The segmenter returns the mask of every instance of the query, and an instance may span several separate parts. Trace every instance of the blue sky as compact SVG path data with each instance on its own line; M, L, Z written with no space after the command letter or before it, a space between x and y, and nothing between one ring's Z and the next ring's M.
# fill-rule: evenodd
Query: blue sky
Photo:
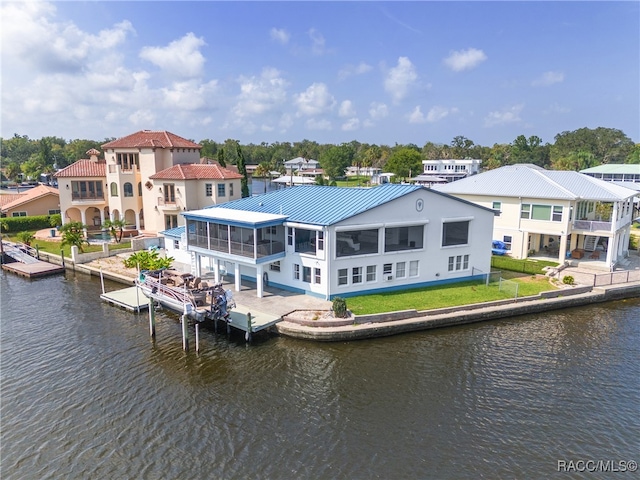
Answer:
M2 65L0 134L6 138L16 133L34 138L51 135L67 139L119 137L143 129L163 129L197 141L207 138L221 142L231 137L245 143L310 140L336 144L352 141L391 145L398 143L447 143L460 134L483 146L511 142L519 135L535 135L552 144L555 134L584 127L618 128L640 143L640 2L269 2L1 2Z

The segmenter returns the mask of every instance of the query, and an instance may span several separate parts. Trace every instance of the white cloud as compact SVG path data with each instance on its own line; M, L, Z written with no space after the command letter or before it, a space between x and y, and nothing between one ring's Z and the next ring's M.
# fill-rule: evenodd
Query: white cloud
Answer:
M241 93L238 97L238 102L233 108L233 114L242 117L252 116L264 114L285 103L287 96L287 88L289 84L281 75L281 74L276 68L265 68L259 77L254 76L250 77L241 76L239 80Z
M352 101L348 100L344 100L346 101L341 102L338 113L340 117L351 117L357 114L356 113L356 112Z
M128 118L132 125L140 127L149 128L149 126L155 124L156 117L151 111L147 110L138 110L130 114Z
M531 85L535 87L543 86L548 86L552 85L556 83L560 83L564 81L564 73L560 72L549 71L544 73L539 77L532 81Z
M322 55L325 51L325 40L323 35L315 29L311 28L308 32L309 37L312 43L312 52L316 55Z
M414 123L414 124L418 123L423 123L427 122L425 117L421 111L421 107L420 106L416 106L412 112L410 113L408 117L409 123Z
M557 103L554 103L544 110L543 109L543 114L563 114L568 113L572 110L571 109L565 106L563 106Z
M377 102L371 102L369 110L369 115L372 120L379 120L386 117L388 114L388 108L386 104Z
M357 65L347 65L342 69L338 73L338 79L343 80L351 76L361 75L366 73L372 70L372 66L369 65L364 62L361 62Z
M282 45L286 45L289 41L290 37L290 35L285 29L281 29L273 28L270 31L270 35L271 39L276 41L282 44Z
M487 59L486 54L481 50L470 48L469 49L452 52L448 57L444 59L444 63L450 68L456 72L474 68Z
M341 130L346 131L351 131L358 130L360 126L360 122L359 119L354 117L349 119L341 125Z
M301 93L294 95L294 102L298 109L298 115L306 115L308 116L320 114L329 111L334 107L336 102L334 97L329 93L327 86L323 83L314 83Z
M167 108L174 110L183 110L192 111L206 108L210 99L212 99L217 90L218 85L216 80L203 84L200 83L196 80L186 80L188 81L177 82L173 83L169 88L162 88L161 90L163 97L163 105Z
M307 120L305 124L308 129L313 130L331 130L332 126L330 121L325 119L316 119L312 118Z
M184 78L189 78L198 77L202 75L205 59L199 49L206 45L205 41L201 38L196 37L193 33L188 33L183 37L170 43L165 47L143 47L140 53L140 58L147 60L160 68L167 73L175 77Z
M431 123L434 123L447 117L448 115L457 113L458 109L455 107L449 109L445 107L439 106L433 106L429 111L427 115L426 120Z
M524 104L518 104L503 109L499 111L492 111L485 117L484 122L485 127L492 127L497 125L501 125L521 122L520 114L524 107Z
M385 90L392 96L394 102L398 102L406 96L410 88L416 81L418 77L414 66L407 57L399 57L397 66L390 69L384 81Z

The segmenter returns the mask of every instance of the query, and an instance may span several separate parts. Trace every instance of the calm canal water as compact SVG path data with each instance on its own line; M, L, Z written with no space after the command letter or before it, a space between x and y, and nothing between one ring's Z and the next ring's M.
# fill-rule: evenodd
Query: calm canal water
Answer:
M302 479L547 478L556 474L558 461L640 461L640 300L636 299L493 322L351 343L319 344L269 336L247 347L241 337L201 333L201 353L183 353L177 316L159 313L156 343L148 337L148 316L131 314L100 302L100 280L79 274L30 281L1 272L1 478L6 479ZM588 478L608 478L612 473L595 474Z

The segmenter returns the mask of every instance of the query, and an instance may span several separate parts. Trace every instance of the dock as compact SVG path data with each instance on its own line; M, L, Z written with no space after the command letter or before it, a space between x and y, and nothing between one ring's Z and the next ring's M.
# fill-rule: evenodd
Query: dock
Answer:
M258 332L278 323L283 318L276 316L250 309L241 305L236 305L230 313L229 317L228 324L247 333ZM251 322L250 329L248 323L249 313L251 316Z
M109 292L105 292L99 296L104 301L118 307L123 308L129 311L138 313L143 310L147 310L149 307L149 300L140 290L137 286L134 286Z
M53 275L65 272L65 267L42 261L31 255L37 251L24 245L14 244L2 241L2 255L8 257L15 261L8 263L2 263L2 269L27 278L36 278Z

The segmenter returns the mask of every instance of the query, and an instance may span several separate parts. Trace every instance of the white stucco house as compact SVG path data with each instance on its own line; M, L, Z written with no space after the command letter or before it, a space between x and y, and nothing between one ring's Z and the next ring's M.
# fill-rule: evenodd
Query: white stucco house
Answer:
M437 190L497 211L500 215L495 218L493 239L505 242L510 255L521 259L544 252L562 264L568 258L592 260L595 268L601 262L606 269L613 269L617 262L628 255L629 236L633 215L633 199L636 191L574 171L553 171L529 164L516 164L485 172L444 185L432 186Z
M477 278L490 271L494 210L416 185L386 185L373 188L347 188L320 186L298 186L234 201L221 205L184 213L187 228L164 232L165 238L177 240L172 246L191 254L192 270L197 276L212 271L217 281L220 270L234 276L236 290L240 289L242 278L255 282L257 296L261 297L266 284L327 299L375 292L390 291ZM180 240L186 231L186 247L180 247Z

